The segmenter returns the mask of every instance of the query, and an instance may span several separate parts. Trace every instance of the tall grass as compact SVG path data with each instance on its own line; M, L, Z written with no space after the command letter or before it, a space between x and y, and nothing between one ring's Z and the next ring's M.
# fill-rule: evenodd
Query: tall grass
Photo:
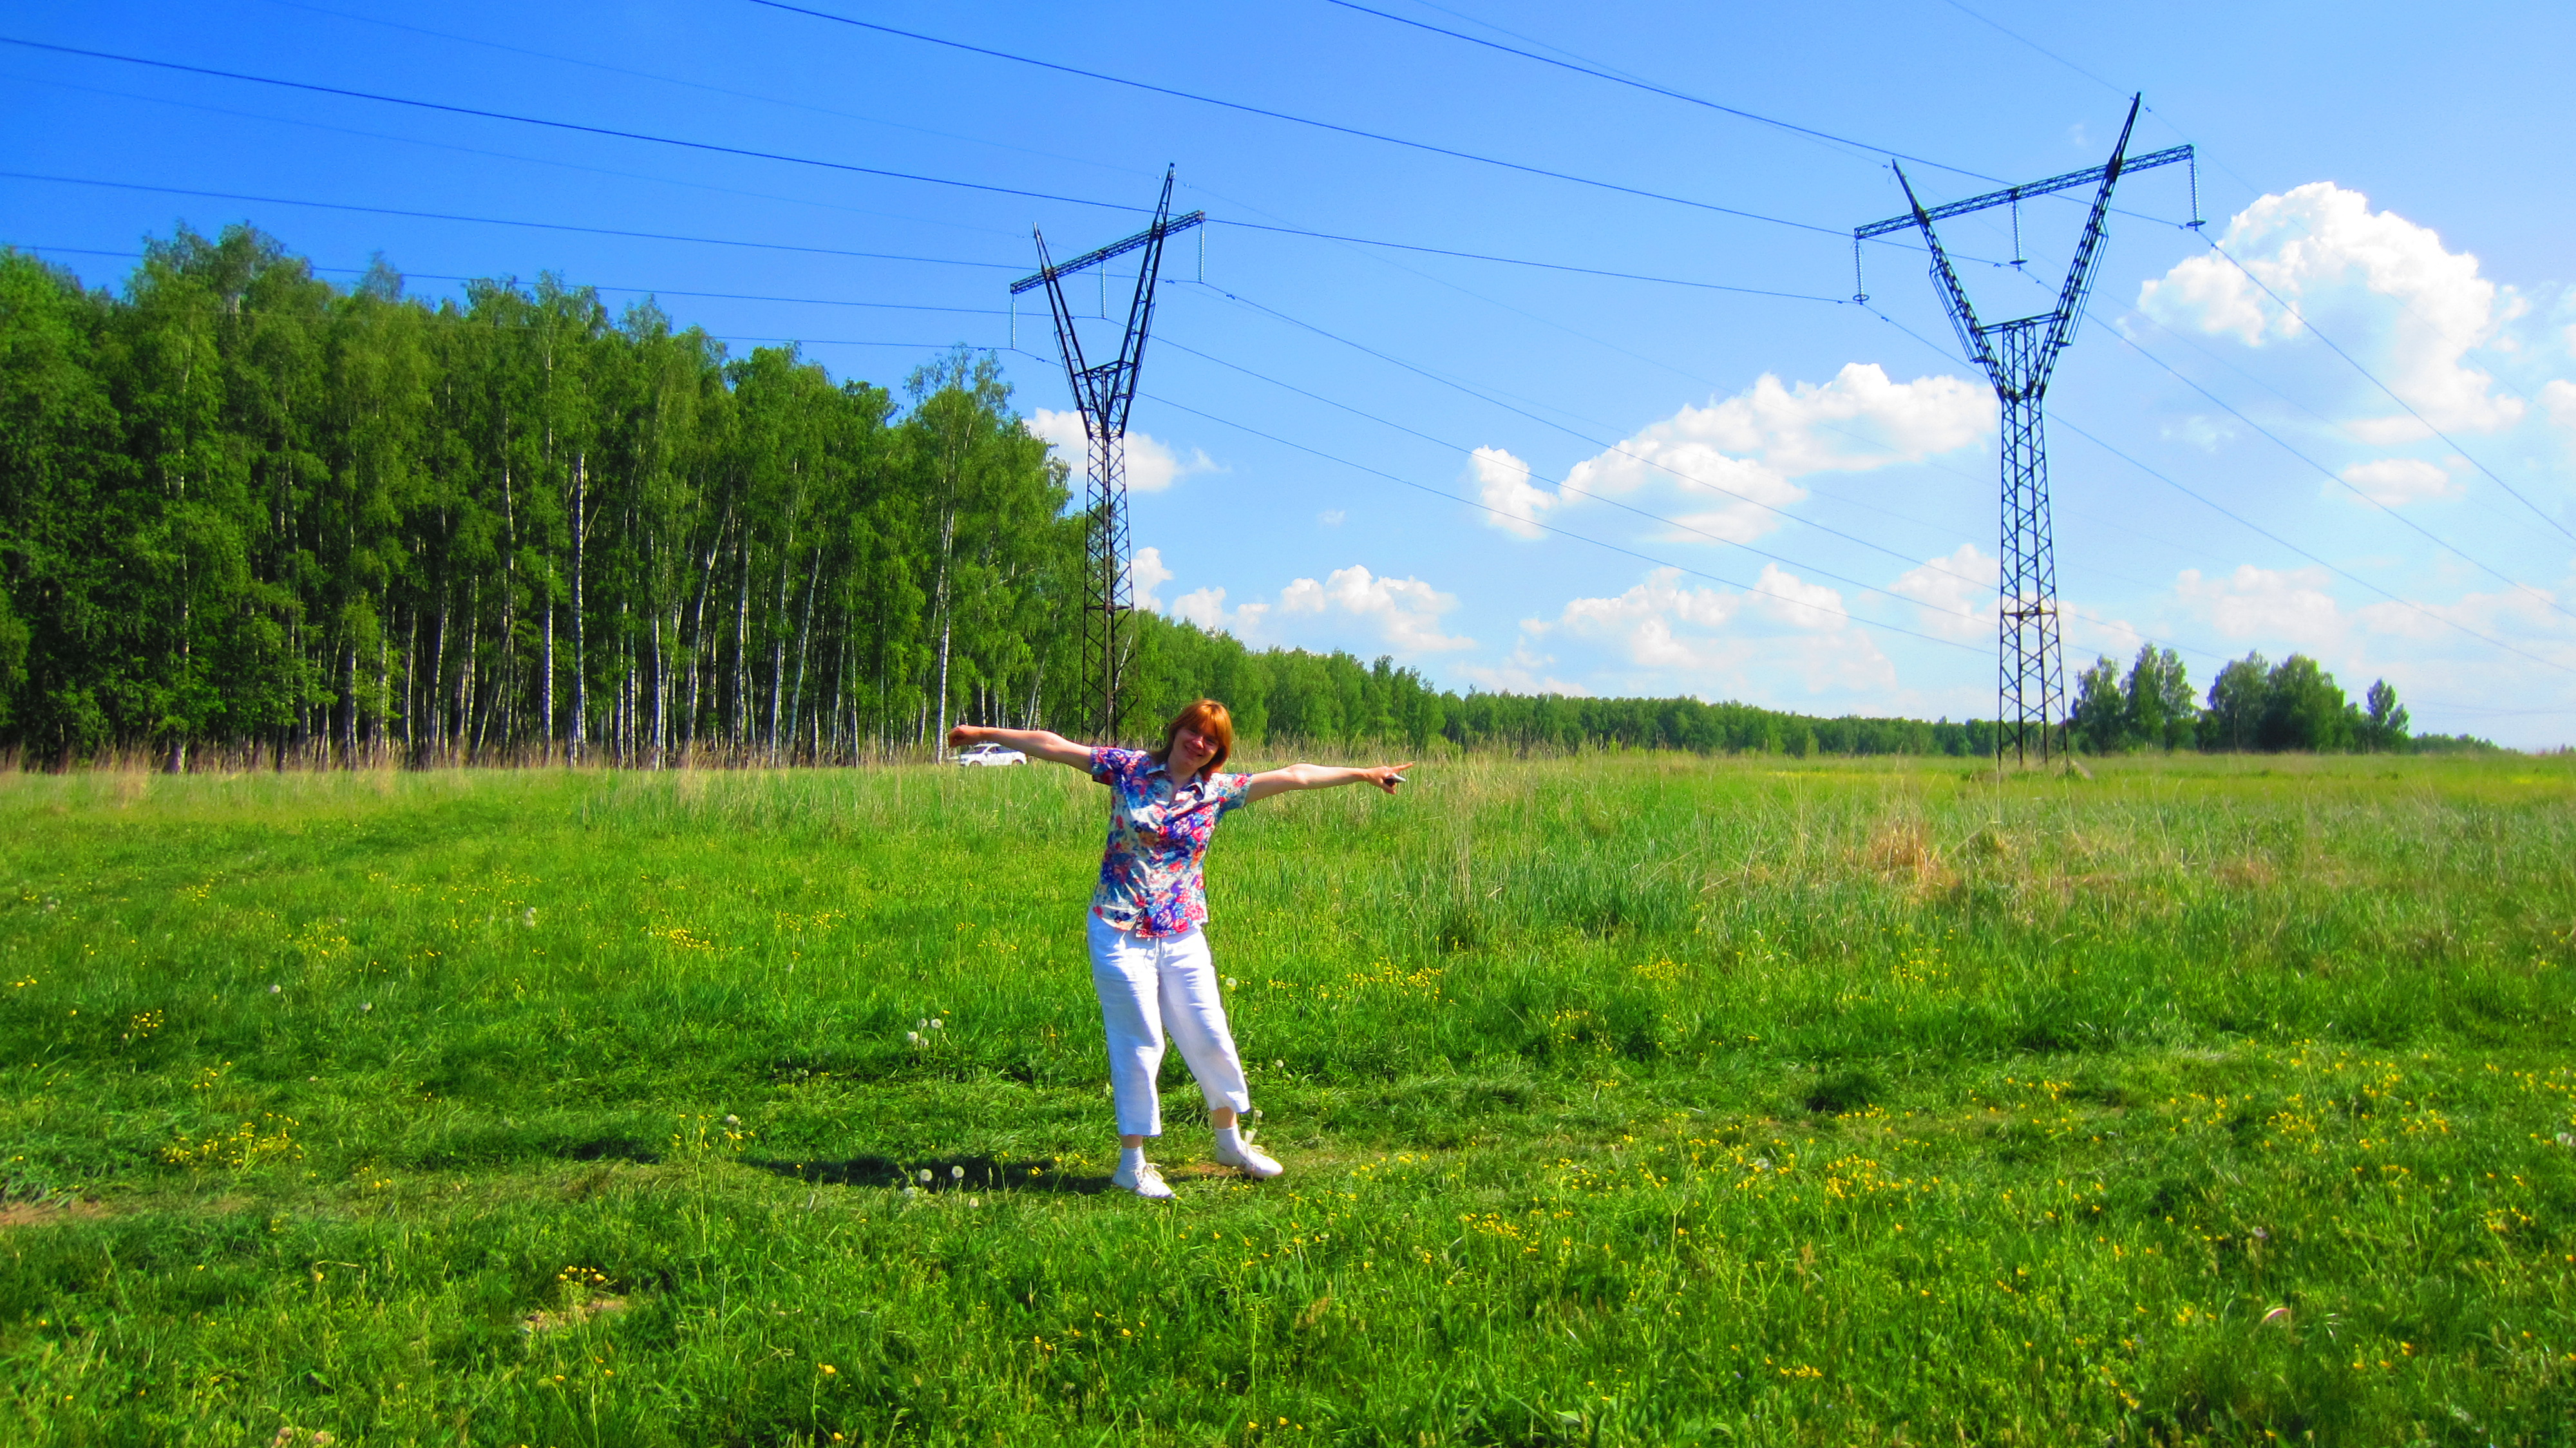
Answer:
M0 1157L7 1158L0 1328L16 1440L39 1443L1015 1443L2269 1442L2568 1443L2576 1434L2575 766L2565 759L2114 761L2083 782L1922 763L1601 758L1443 762L1396 801L1350 790L1272 800L1228 819L1211 864L1215 943L1267 1144L1292 1174L1256 1187L1203 1165L1203 1133L1178 1125L1158 1148L1182 1195L1165 1207L1101 1190L1114 1143L1080 932L1103 799L1070 770L26 775L0 781Z

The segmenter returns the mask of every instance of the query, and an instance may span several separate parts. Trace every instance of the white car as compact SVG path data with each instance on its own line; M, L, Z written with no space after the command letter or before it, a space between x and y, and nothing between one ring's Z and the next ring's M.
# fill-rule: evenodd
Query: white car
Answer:
M985 743L972 746L958 754L953 761L960 766L1001 766L1025 764L1027 759L1024 753L993 743Z

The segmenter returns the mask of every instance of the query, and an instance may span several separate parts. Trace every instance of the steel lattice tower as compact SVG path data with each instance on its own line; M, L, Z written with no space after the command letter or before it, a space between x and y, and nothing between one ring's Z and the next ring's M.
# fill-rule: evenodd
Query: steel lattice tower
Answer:
M2064 748L2059 736L2066 706L2042 402L2059 355L2072 342L2087 301L2113 189L2125 173L2195 159L2189 144L2130 159L2125 152L2140 105L2135 97L2111 158L2103 165L1926 209L1898 168L1910 213L1854 230L1856 277L1860 243L1898 230L1918 230L1931 257L1930 271L1964 350L1989 376L2000 402L2002 572L1998 626L1998 764L2008 750L2021 763L2035 749L2042 763ZM1934 230L1936 221L2004 205L2016 207L2024 199L2098 183L2090 214L2053 310L1996 324L1981 324Z
M1098 742L1115 743L1118 737L1121 690L1133 643L1125 620L1133 607L1129 575L1130 545L1125 476L1125 437L1153 309L1163 243L1168 236L1203 223L1203 211L1173 219L1169 213L1174 177L1168 170L1152 226L1137 234L1056 265L1050 261L1042 233L1033 232L1041 270L1012 284L1012 295L1045 286L1069 383L1087 438L1087 471L1082 662L1086 709L1082 732ZM1138 250L1143 252L1121 346L1112 359L1089 365L1060 285L1062 278Z

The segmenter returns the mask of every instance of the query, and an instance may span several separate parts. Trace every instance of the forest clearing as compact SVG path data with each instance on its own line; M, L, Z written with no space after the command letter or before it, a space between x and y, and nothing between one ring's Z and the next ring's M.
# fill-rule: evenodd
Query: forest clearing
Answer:
M11 774L0 787L7 1203L0 1314L15 1440L30 1443L1204 1443L2139 1442L2563 1442L2576 1412L2576 991L2576 773L2565 758L2126 758L2062 779L1931 762L1624 755L1427 762L1401 801L1345 793L1243 813L1211 875L1212 937L1280 1181L1251 1184L1204 1165L1205 1128L1177 1120L1161 1143L1177 1202L1101 1191L1113 1146L1077 914L1098 847L1098 795L1065 770Z

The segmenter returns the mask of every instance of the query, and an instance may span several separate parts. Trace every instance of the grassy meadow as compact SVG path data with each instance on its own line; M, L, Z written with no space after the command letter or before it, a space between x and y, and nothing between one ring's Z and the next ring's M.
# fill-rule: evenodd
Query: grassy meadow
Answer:
M1959 763L1624 756L1427 762L1399 800L1355 789L1270 800L1228 819L1211 858L1213 937L1268 1146L1291 1171L1258 1186L1214 1171L1188 1109L1156 1148L1180 1195L1163 1205L1104 1190L1115 1147L1081 931L1103 796L1064 769L0 777L0 1440L28 1444L679 1444L2570 1444L2576 1425L2576 759L2149 758L2003 782ZM1175 1054L1166 1106L1195 1100Z

